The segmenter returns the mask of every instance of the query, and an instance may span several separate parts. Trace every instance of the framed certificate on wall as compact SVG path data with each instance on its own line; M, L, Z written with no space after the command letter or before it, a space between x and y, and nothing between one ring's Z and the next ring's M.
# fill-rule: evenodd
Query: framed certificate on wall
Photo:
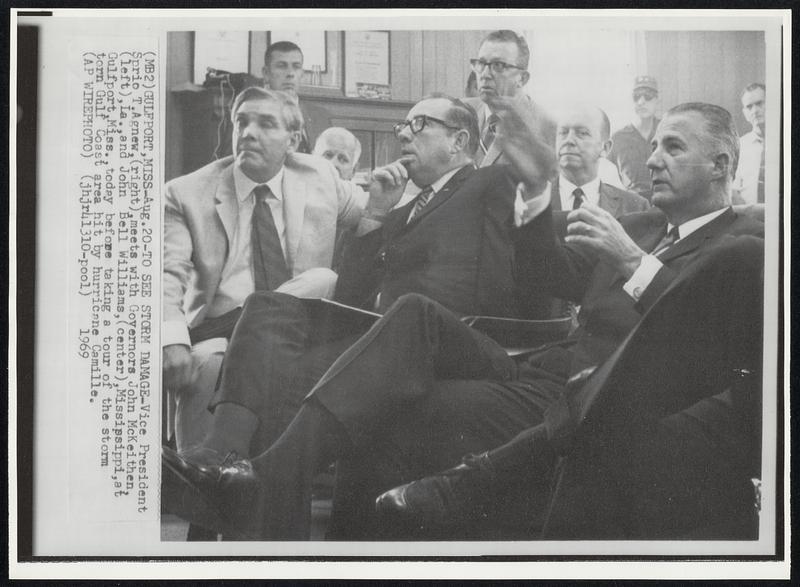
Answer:
M344 49L345 64L344 71L345 84L344 89L346 96L373 99L391 99L390 70L390 33L386 31L347 31L343 34L345 38Z

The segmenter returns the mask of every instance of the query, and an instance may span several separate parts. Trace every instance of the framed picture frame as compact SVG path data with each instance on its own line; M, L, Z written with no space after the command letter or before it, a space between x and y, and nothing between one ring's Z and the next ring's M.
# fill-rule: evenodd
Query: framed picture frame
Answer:
M391 92L390 31L344 31L344 96L371 99L391 100Z

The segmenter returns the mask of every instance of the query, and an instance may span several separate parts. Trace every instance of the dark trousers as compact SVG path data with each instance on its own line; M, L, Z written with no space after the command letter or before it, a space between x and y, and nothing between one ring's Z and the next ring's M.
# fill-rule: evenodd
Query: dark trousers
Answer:
M324 405L346 429L353 449L340 459L330 538L355 540L391 536L376 525L373 514L375 497L388 488L458 464L465 454L482 452L507 442L519 432L540 423L547 408L563 391L564 376L539 370L540 377L519 380L517 365L496 342L463 324L455 315L430 299L414 294L402 297L373 328L342 354L309 394ZM546 492L523 490L524 498L513 500L529 509L529 496L544 496Z
M275 292L256 292L246 299L241 317L232 335L223 365L218 386L210 405L210 409L223 402L231 402L245 407L259 417L260 425L251 443L251 454L257 454L269 448L295 416L305 396L337 357L356 340L364 328L358 323L349 324L321 310L317 300L306 300Z

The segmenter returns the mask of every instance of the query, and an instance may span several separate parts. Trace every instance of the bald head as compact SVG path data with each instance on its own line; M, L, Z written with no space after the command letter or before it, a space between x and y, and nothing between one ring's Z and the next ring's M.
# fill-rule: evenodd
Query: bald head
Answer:
M320 133L313 150L313 154L329 160L336 168L343 180L351 180L361 154L361 145L358 139L347 129L340 127L331 127Z
M591 181L598 175L598 159L607 153L611 146L609 118L601 108L585 105L576 105L567 107L560 112L557 119L557 131L556 148L561 171L567 179L579 186Z

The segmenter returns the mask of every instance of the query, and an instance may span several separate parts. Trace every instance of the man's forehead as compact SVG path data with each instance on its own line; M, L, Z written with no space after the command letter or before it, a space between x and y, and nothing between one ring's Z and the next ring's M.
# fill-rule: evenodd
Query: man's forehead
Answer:
M323 145L329 149L341 151L351 154L355 151L355 144L351 137L340 134L328 134L323 139Z
M303 57L301 52L294 50L286 52L284 51L276 51L271 54L271 63L285 62L288 63L303 63Z
M515 62L517 60L519 51L516 43L509 41L486 41L481 46L479 50L479 56L483 58L489 57L499 59Z
M764 100L765 96L765 92L761 88L757 88L754 90L746 92L742 97L742 102L743 106L746 106Z
M686 140L692 137L695 137L702 131L705 124L705 118L700 114L696 112L681 112L665 116L662 120L657 129L655 137L656 139L670 136L674 136Z
M589 129L593 131L598 131L600 124L600 114L593 109L587 108L579 108L562 112L557 119L557 124L558 128L576 128L580 127Z
M450 101L440 98L432 98L420 101L408 112L408 119L424 114L438 118L444 119L450 107Z
M281 113L281 106L278 101L265 98L255 98L242 102L235 113L238 114L277 115Z

